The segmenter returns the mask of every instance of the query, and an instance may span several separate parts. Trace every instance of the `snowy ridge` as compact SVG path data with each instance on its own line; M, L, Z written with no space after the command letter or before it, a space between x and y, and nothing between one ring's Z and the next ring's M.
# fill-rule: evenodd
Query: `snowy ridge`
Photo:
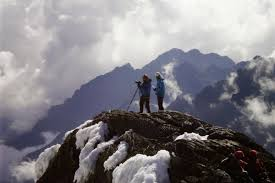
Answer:
M168 170L170 162L170 155L168 151L164 150L160 150L156 155L152 156L148 156L140 154L138 154L135 156L130 158L122 164L115 168L113 172L113 183L125 183L129 182L134 183L158 183L156 182L163 183L168 183L170 182L168 173L167 169Z
M207 140L208 136L209 135L203 136L199 136L201 135L191 132L193 133L189 133L185 132L185 133L177 137L176 137L175 141L180 140L199 140L204 141L202 140Z
M74 179L77 183L85 183L83 182L87 181L88 175L91 173L93 173L96 163L98 157L100 153L104 151L107 147L113 144L117 138L118 137L114 137L114 138L106 142L101 142L103 143L98 144L98 146L87 155L88 156L80 160L79 168L78 169L75 174Z
M45 172L48 167L48 166L50 162L54 157L57 153L61 145L59 144L55 144L57 145L51 146L51 147L44 150L39 156L35 163L35 170L36 180L38 180Z
M90 123L94 122L92 121L94 120L88 120L86 121L82 124L79 126L78 127L66 132L64 136L64 139L66 139L68 135L72 133L73 131L77 129L81 129Z
M259 152L268 166L267 172L274 183L273 178L275 168L274 159L271 155L260 146L252 142L248 144L246 142L251 140L248 137L232 130L214 126L205 122L199 120L183 113L172 111L167 111L160 113L151 113L147 115L117 110L109 112L104 112L95 117L93 122L77 130L66 139L62 145L62 151L59 150L43 175L38 181L40 183L58 182L59 183L84 183L88 182L97 183L105 182L120 183L158 183L181 182L202 182L206 183L211 182L231 182L236 179L236 182L241 182L240 178L236 176L230 175L224 170L215 168L220 166L220 162L236 148L240 148L254 149ZM208 135L202 136L196 133L201 131ZM209 165L209 161L214 163ZM202 175L198 172L204 172Z
M121 141L116 152L113 153L115 154L113 154L104 162L104 166L105 170L110 170L114 168L126 158L127 156L128 145L127 142L123 141Z
M96 124L95 124L83 129L79 129L77 133L76 134L76 146L78 149L82 149L84 146L89 148L93 148L95 143L99 141L103 141L105 140L104 136L108 134L108 129L107 124L103 123L104 122L100 122ZM85 143L88 139L88 141L85 145Z

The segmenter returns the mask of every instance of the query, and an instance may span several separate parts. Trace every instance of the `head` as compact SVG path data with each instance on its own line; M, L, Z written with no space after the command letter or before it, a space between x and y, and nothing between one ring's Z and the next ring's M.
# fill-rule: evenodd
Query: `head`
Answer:
M146 74L144 74L142 78L144 82L145 81L148 81L149 79L148 75Z
M236 159L240 159L239 160L244 158L245 157L243 151L239 150L234 153Z
M252 159L257 159L258 155L258 152L255 150L250 150L249 154L249 158Z
M156 75L156 79L162 79L162 76L160 72L156 72L155 77Z

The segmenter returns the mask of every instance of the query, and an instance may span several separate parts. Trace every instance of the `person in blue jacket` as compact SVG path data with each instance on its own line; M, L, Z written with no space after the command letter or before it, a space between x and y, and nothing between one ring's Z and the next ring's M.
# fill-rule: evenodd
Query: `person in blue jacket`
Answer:
M161 72L156 72L156 73L155 77L156 75L157 84L156 88L154 88L155 93L157 97L158 103L159 111L164 111L163 102L165 94L165 89L164 80L161 74L159 73Z
M142 80L144 81L142 82L138 81L136 82L138 86L140 94L140 103L139 101L140 107L140 113L143 113L144 103L146 108L146 109L148 113L152 112L150 110L150 100L151 86L151 82L152 80L147 76L149 75L144 74Z

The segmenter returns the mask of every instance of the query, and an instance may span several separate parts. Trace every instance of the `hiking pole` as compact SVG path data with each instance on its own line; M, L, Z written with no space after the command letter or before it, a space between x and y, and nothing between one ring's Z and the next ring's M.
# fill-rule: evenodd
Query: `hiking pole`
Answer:
M129 104L127 108L127 112L128 111L136 95L139 88L137 86L137 88L132 98L130 103Z

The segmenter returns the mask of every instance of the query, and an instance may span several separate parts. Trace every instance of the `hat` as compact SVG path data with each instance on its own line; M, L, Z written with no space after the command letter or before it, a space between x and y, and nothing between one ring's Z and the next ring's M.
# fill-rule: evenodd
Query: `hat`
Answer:
M157 77L155 78L159 78L162 79L163 78L160 72L156 72L155 76Z
M258 152L255 150L250 150L249 155L250 157L257 158Z
M149 78L147 74L144 74L143 76L143 80L148 80Z

